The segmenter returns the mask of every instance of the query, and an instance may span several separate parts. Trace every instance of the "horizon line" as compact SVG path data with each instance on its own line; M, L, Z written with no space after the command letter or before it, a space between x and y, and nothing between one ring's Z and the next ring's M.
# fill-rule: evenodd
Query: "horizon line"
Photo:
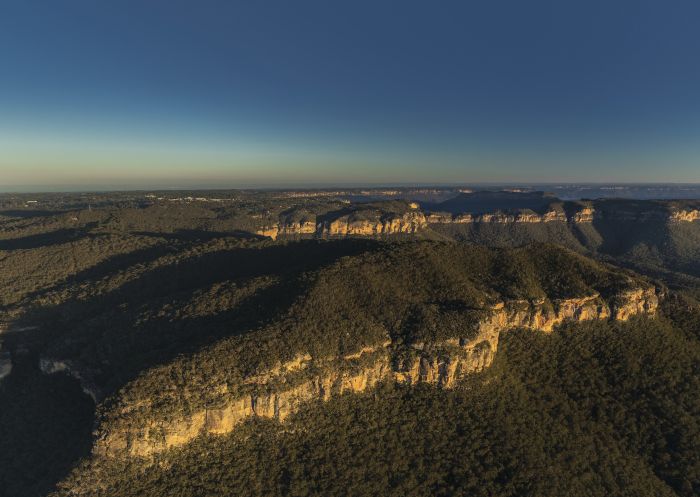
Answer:
M565 181L554 182L500 181L483 181L463 183L452 182L438 183L370 183L303 183L296 185L243 185L234 187L192 186L181 185L173 186L136 186L132 187L124 185L92 185L85 187L74 185L14 185L0 186L0 195L10 194L105 193L151 192L206 191L297 191L304 190L329 191L339 189L353 190L366 189L378 189L397 188L401 189L416 188L434 188L439 189L481 187L529 187L544 186L619 187L700 187L700 182L631 182L627 181L617 182L593 181L587 182Z

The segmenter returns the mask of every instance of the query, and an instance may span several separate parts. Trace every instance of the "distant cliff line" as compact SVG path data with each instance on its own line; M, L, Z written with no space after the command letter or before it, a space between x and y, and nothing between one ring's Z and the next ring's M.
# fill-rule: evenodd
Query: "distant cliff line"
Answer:
M416 343L403 350L389 339L346 356L321 359L302 354L264 373L246 379L243 386L249 388L249 393L229 393L229 385L210 385L212 389L220 392L224 400L216 405L162 419L150 414L152 407L146 404L127 405L99 427L93 449L96 455L107 457L151 457L168 449L183 446L201 434L227 434L240 423L253 416L277 419L283 421L304 403L312 401L325 401L344 392L362 392L386 380L408 384L427 383L450 389L466 374L480 371L490 366L498 348L500 333L511 329L522 328L546 332L565 322L608 320L624 321L635 315L655 316L659 302L656 290L649 286L640 286L605 299L598 294L559 300L538 299L505 301L481 310L481 317L470 334L433 344Z
M427 228L432 224L474 224L569 223L575 224L590 223L602 215L593 207L582 207L577 211L568 215L562 210L553 209L540 214L533 212L519 212L514 214L498 212L475 215L470 213L453 214L440 212L422 212L417 204L410 203L411 210L404 213L380 213L375 216L363 217L361 212L345 214L333 219L319 219L315 216L310 215L299 220L289 221L284 220L259 228L255 233L275 239L280 236L293 236L306 235L319 237L392 235L397 234L412 234ZM646 222L653 219L674 223L692 222L700 220L700 209L677 209L669 212L650 211L646 212L634 212L623 210L613 213L607 212L604 217L609 220Z

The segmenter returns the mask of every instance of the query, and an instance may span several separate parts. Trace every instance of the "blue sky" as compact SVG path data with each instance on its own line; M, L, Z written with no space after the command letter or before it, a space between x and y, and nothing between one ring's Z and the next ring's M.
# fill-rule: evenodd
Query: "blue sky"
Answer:
M595 1L369 2L99 1L4 1L0 5L0 188L36 186L69 187L271 186L309 184L514 181L700 182L700 3L693 1Z

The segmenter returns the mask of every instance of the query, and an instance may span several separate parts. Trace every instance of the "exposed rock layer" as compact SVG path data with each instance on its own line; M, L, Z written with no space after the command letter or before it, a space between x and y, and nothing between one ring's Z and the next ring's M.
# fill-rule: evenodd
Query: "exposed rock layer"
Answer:
M673 212L670 216L670 220L674 222L691 222L695 221L700 220L700 210L694 209L690 210L678 210Z
M691 222L700 220L700 210L694 209L658 210L642 211L619 209L602 213L591 206L582 206L575 212L568 214L561 210L553 209L540 214L530 211L511 213L496 212L477 214L467 212L455 214L444 212L421 212L416 204L410 204L414 210L402 214L390 213L379 214L365 218L358 216L357 213L346 214L330 220L320 220L313 216L297 221L280 220L276 223L262 227L257 230L257 234L275 239L280 236L298 236L302 235L322 237L363 236L370 236L415 233L433 224L512 224L527 223L531 224L557 222L577 224L591 223L598 217L618 221L649 222L647 221Z
M316 233L320 236L370 236L388 234L414 233L427 226L425 215L421 212L409 212L402 215L384 217L377 219L357 219L350 215L340 217L331 221L325 221L318 224Z
M569 216L561 210L551 210L540 214L529 211L511 214L499 212L476 215L471 213L454 214L439 212L424 213L418 209L418 204L410 204L414 210L401 214L387 213L374 216L361 217L354 213L343 215L333 219L319 220L314 217L308 217L300 221L281 220L277 223L265 226L257 230L257 234L275 239L281 236L293 236L308 235L320 237L369 236L415 233L426 228L431 224L477 224L548 223L553 222L592 223L595 213L594 207L584 207Z
M498 347L500 333L509 329L524 328L548 332L565 321L625 320L634 315L654 315L659 304L655 289L648 287L622 292L607 300L596 294L577 298L550 301L545 299L502 302L482 310L484 317L477 322L474 330L467 330L464 337L458 337L434 344L417 344L401 349L389 340L344 357L315 359L308 355L300 355L288 362L259 375L247 379L244 383L252 388L248 394L228 394L228 385L212 386L224 396L220 403L166 420L151 419L142 409L124 408L116 425L104 425L100 428L94 448L95 454L103 456L152 456L167 449L184 445L202 433L223 434L232 431L238 423L252 416L272 418L282 421L297 410L300 404L311 401L324 401L343 392L361 392L384 381L395 381L408 384L427 383L449 388L466 374L483 370L492 363Z
M407 233L415 233L427 226L425 215L419 211L413 211L402 214L389 214L363 217L353 214L349 214L328 220L307 219L300 221L284 221L258 229L257 234L275 239L280 236L312 235L322 237L368 236L389 235Z

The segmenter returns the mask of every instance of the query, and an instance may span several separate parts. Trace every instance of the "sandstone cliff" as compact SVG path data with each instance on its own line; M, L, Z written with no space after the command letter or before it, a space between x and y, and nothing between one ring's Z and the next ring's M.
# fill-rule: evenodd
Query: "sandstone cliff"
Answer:
M267 236L273 239L283 236L313 235L319 237L371 236L415 233L427 226L425 215L419 211L412 211L401 214L388 213L364 216L353 213L347 214L331 219L318 221L309 219L301 221L282 221L278 223L260 228L256 233L262 236Z
M594 218L595 213L595 209L592 207L584 207L576 212L571 216L571 221L574 223L592 223Z
M283 221L276 224L264 227L258 230L256 234L269 237L275 239L279 236L316 235L317 229L315 218L299 221Z
M550 210L540 214L530 211L526 211L510 214L499 212L476 215L468 213L464 213L452 215L448 213L431 213L426 216L426 220L428 224L454 224L485 223L500 224L564 222L581 223L592 222L594 213L593 207L585 207L568 217L563 211L557 210Z
M322 236L367 236L410 233L415 233L427 225L424 214L418 211L413 211L402 214L388 215L377 218L359 218L351 214L320 223L317 228L317 235Z
M583 207L578 211L569 216L561 210L550 210L540 214L531 211L527 211L511 214L499 212L476 215L469 213L452 214L437 212L424 213L418 209L418 204L409 204L413 210L402 214L394 213L377 213L373 216L364 216L353 213L347 214L331 219L319 220L315 218L298 221L281 220L277 223L258 228L256 234L274 239L283 236L292 236L309 235L319 237L372 236L417 233L432 224L474 224L478 223L495 224L568 222L575 223L592 223L595 211L592 207Z
M670 214L669 219L672 222L691 222L695 221L700 220L700 210L696 209L692 209L688 210L684 209L674 211Z
M655 315L659 301L653 287L639 287L604 299L598 294L569 299L553 300L543 299L500 302L477 311L481 317L475 322L474 329L465 331L464 337L455 337L439 343L402 345L396 344L389 339L374 346L362 348L359 352L339 357L317 358L302 354L261 374L246 378L241 386L233 390L230 385L212 385L211 389L220 394L218 402L187 413L183 412L164 420L149 416L150 405L124 405L110 423L104 424L99 428L93 452L101 456L129 456L150 457L166 449L184 445L202 433L221 434L230 432L239 423L252 416L272 418L282 421L297 410L301 404L311 401L325 401L334 396L346 392L361 392L387 380L410 384L427 383L446 388L453 387L463 375L483 370L492 363L497 350L500 334L510 329L521 328L549 332L564 321L625 320L634 315Z

